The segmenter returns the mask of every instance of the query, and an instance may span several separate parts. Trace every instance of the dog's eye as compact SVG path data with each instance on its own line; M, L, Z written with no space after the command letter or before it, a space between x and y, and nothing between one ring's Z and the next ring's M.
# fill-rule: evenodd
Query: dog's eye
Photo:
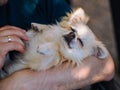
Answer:
M83 47L84 46L83 41L79 38L76 39L80 42L80 43L82 46Z

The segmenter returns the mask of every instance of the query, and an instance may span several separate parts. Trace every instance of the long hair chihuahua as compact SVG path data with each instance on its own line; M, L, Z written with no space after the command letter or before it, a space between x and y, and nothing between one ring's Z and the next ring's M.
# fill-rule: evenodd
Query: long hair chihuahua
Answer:
M89 19L89 17L87 16L82 8L80 8L75 11L71 13L64 17L63 18L60 22L55 25L45 25L36 23L32 23L31 26L31 30L28 30L27 35L29 37L29 41L27 42L25 42L26 48L26 49L25 53L18 55L17 56L16 60L13 61L15 62L10 62L9 64L4 66L4 70L8 73L1 73L4 75L0 75L4 77L6 76L6 74L9 75L16 71L27 68L29 68L33 70L41 71L42 70L46 70L50 68L59 64L61 64L65 61L69 61L73 64L75 64L78 66L80 65L82 60L87 57L93 55L100 59L103 59L107 57L108 56L108 52L104 45L103 45L101 41L99 41L89 27L86 25Z

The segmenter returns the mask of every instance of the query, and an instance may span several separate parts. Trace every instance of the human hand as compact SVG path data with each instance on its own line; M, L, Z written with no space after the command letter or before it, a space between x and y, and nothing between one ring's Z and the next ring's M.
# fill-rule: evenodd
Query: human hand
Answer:
M4 64L6 55L9 51L13 51L14 50L18 51L22 53L25 51L24 44L22 40L28 40L27 36L26 35L26 31L20 28L13 26L3 26L5 27L1 27L0 30L0 70Z

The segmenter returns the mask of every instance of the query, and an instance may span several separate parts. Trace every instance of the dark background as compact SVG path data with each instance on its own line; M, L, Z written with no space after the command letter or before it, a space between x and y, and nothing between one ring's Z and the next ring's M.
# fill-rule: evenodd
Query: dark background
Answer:
M119 71L118 71L120 75L120 1L118 0L110 0L110 4L112 15L114 28L115 36L117 46L118 58L119 67Z

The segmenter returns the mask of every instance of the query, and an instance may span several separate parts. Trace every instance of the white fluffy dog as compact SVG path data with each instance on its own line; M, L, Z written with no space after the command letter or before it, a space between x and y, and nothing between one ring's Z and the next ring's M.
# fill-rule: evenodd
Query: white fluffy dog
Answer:
M98 58L103 59L107 57L108 55L108 53L106 49L102 43L98 40L97 40L95 36L91 30L86 24L87 23L89 19L88 17L83 10L84 9L79 8L74 12L63 18L63 20L59 23L56 24L58 25L45 25L34 23L32 23L32 27L31 30L28 31L27 34L30 40L29 42L25 42L26 48L26 52L16 57L18 57L18 59L6 66L4 68L8 75L16 71L27 68L31 68L30 69L39 71L48 69L61 63L67 60L77 65L80 65L81 61L85 58L92 55L96 56Z

